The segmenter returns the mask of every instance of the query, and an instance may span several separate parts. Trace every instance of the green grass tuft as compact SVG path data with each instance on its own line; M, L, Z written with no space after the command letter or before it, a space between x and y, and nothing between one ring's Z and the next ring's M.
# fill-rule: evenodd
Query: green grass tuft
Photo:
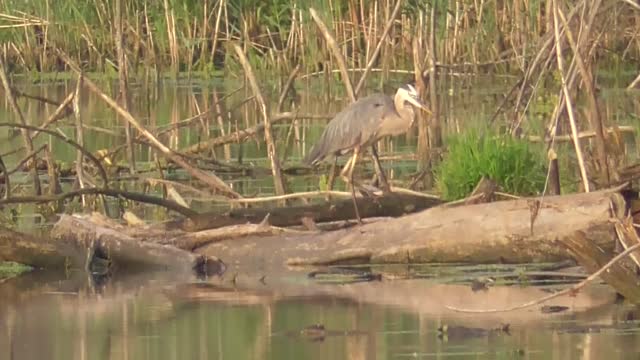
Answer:
M448 153L436 171L437 186L445 200L461 199L469 195L482 177L486 176L497 182L501 190L508 193L519 195L534 195L539 193L543 190L546 173L546 163L541 151L536 150L527 142L507 136L496 136L483 134L479 131L473 130L460 135L455 135L448 140Z
M32 267L18 263L14 262L4 262L0 261L0 279L13 277L32 270Z

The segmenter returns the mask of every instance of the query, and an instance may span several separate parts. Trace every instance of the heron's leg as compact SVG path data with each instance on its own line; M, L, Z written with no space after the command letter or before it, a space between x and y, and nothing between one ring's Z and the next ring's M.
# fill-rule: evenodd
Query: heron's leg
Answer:
M354 170L360 151L360 147L355 147L353 155L350 165L349 174L349 180L351 187L352 197L355 213L358 223L362 224L362 220L360 216L356 198L355 187L353 175Z
M382 188L383 192L388 193L390 192L390 187L383 169L380 163L378 155L377 148L374 143L371 148L371 154L374 161L374 168L379 181Z
M331 191L333 188L335 181L336 175L335 177L335 172L337 164L338 158L336 155L332 164L327 185L327 190Z
M342 169L340 173L340 177L347 183L350 183L349 172L352 167L353 161L355 155L355 151L354 153L349 159Z

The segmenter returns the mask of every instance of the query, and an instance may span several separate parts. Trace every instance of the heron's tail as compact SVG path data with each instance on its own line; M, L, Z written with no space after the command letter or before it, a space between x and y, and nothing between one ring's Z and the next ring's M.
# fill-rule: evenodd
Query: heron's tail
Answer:
M323 135L320 140L313 147L303 160L303 164L308 166L312 166L317 164L325 158L327 154L324 138Z

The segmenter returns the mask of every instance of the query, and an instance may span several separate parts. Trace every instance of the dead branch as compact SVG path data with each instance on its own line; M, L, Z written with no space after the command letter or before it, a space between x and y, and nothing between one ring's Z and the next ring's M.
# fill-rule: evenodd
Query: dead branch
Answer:
M27 203L38 203L55 202L78 196L89 195L104 195L113 197L122 198L138 202L160 206L176 212L189 218L195 217L199 214L195 211L180 205L175 202L157 197L144 194L113 189L103 188L83 188L77 190L59 194L52 194L36 196L29 196L11 197L0 200L0 205Z
M143 134L153 148L184 169L192 176L203 182L215 190L231 198L238 198L242 196L234 191L223 181L214 174L205 172L192 166L173 151L161 142L128 112L121 107L110 97L100 90L98 86L86 77L83 84L95 93L142 134ZM68 55L58 48L56 48L57 55L75 72L80 74L81 70L78 66Z

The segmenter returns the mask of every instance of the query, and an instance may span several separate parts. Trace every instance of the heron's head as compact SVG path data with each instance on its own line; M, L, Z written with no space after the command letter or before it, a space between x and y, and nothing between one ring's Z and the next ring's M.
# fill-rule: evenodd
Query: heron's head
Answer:
M416 88L409 84L407 84L400 87L396 93L396 97L399 97L402 103L408 103L424 110L430 114L431 112L429 108L424 104L420 100Z

